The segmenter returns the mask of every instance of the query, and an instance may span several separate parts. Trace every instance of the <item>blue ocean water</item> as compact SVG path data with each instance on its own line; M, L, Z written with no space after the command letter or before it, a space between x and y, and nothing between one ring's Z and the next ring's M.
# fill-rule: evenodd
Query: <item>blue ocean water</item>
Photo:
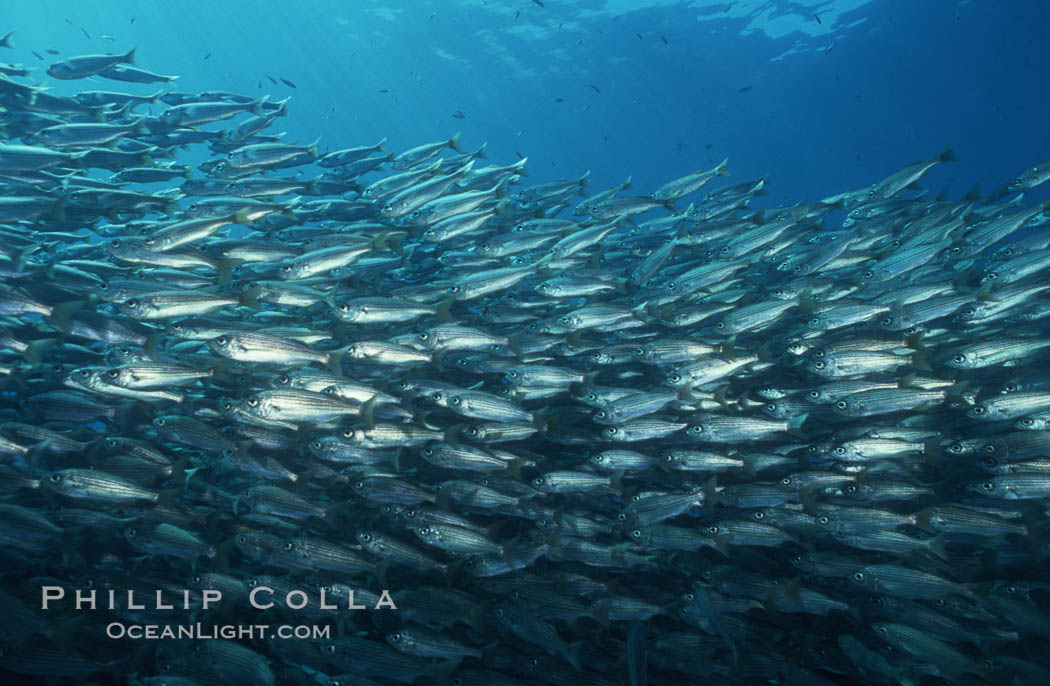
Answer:
M318 142L320 152L375 143L384 137L395 152L460 133L465 152L484 146L490 163L507 164L528 157L528 185L590 173L592 191L632 178L633 194L645 195L666 181L729 159L731 182L768 177L767 195L752 202L753 208L809 201L868 186L895 170L953 147L960 161L936 166L920 183L932 197L942 192L957 200L977 182L987 194L1050 155L1049 101L1046 89L1050 8L1045 1L825 0L820 2L573 0L321 0L296 3L225 1L69 3L49 0L5 7L0 32L14 31L15 50L3 50L2 59L36 67L41 77L48 64L74 55L135 50L138 66L180 78L165 90L234 92L289 100L288 112L269 131L285 131L283 141ZM1026 545L989 547L988 570L969 570L964 539L943 562L952 572L1000 585L1039 576L1020 567L1035 557ZM992 324L956 317L936 335L959 344L950 327L961 321L962 336L996 338L1014 331L1045 337L1041 294L1024 305L1027 318ZM161 87L90 79L46 84L61 96L89 89L150 93ZM968 294L977 293L985 273L953 252L952 271L932 272ZM637 251L627 251L632 290L609 297L645 312L647 303L630 300L651 280L634 276ZM725 580L775 558L772 554L735 552ZM985 397L1017 381L1008 364L1001 376L976 374ZM961 413L944 432L944 446L976 425ZM1044 626L1024 614L1018 635L1027 640ZM807 441L823 446L825 424L811 419ZM444 286L440 270L420 267L418 281ZM845 683L857 672L830 660L827 669ZM410 239L419 268L434 247ZM301 534L297 523L265 521L284 535ZM746 397L751 387L739 390L741 412L766 404ZM1047 198L1048 183L1025 195L1024 205ZM848 628L876 646L872 633L859 620ZM991 641L966 654L992 656L1001 644ZM925 381L960 390L953 373ZM759 360L768 349L757 334L748 342ZM179 160L199 163L207 153L199 145ZM743 282L738 288L773 292L770 282ZM823 659L823 635L803 633ZM322 302L322 317L302 321L325 326L334 323ZM357 334L352 327L337 326L341 345ZM1007 657L1022 653L1004 629ZM694 509L687 514L707 524L712 512ZM467 304L456 304L467 322L478 313ZM1023 368L1025 375L1043 364L1037 353ZM147 652L146 669L168 664ZM243 565L251 580L268 567ZM694 580L694 569L673 569L681 579ZM1044 278L1045 266L1028 273L1030 283ZM1003 616L1017 606L997 596ZM938 372L947 372L941 350L935 349ZM625 645L639 638L624 622ZM87 428L100 435L110 424L100 421ZM652 253L667 245L665 236L655 236ZM299 655L285 653L279 664L296 664ZM972 432L984 439L995 432L977 426ZM85 246L60 246L74 257ZM509 331L528 319L499 323ZM178 657L189 670L196 654ZM626 246L650 248L645 237ZM15 665L32 675L37 664ZM636 596L658 590L642 584ZM613 334L595 345L612 347ZM228 235L254 235L245 227ZM205 395L211 410L220 399ZM928 545L934 538L905 539Z
M298 3L188 0L176 3L101 0L87 3L46 0L34 3L5 3L3 24L14 29L17 50L4 59L45 67L29 50L50 47L65 55L122 50L136 45L138 63L160 73L179 75L179 89L269 93L274 100L291 94L286 140L321 140L321 150L374 142L386 135L397 150L462 132L465 150L484 143L495 164L528 157L531 182L592 172L593 188L609 187L630 175L640 193L729 156L735 180L770 175L768 203L812 200L866 185L900 167L953 145L962 162L933 171L927 183L934 195L945 187L957 198L978 181L986 192L1046 157L1050 144L1050 98L1045 87L1050 48L1045 36L1050 6L1042 0L901 0L739 1L535 0L314 0ZM71 82L70 94L85 84Z

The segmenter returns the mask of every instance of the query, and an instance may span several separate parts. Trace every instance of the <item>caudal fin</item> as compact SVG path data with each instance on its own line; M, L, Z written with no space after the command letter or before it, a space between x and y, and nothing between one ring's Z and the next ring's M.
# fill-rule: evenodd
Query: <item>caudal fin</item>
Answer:
M959 159L954 153L953 149L953 145L949 145L946 149L939 154L938 157L939 162L950 162L959 161Z

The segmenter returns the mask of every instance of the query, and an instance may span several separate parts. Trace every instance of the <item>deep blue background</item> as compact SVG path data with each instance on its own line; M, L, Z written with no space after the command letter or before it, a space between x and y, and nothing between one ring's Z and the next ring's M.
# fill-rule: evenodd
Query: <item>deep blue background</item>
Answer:
M928 183L934 193L948 186L956 198L977 181L988 191L1050 155L1049 39L1050 5L1046 0L827 0L823 2L576 0L478 0L305 0L296 3L232 0L4 3L0 30L14 29L16 50L0 50L0 60L36 65L41 79L53 48L65 55L138 49L139 66L180 76L179 90L223 89L293 98L283 126L289 140L322 137L321 150L371 143L386 135L395 150L462 132L465 149L487 141L492 161L505 164L527 154L531 182L577 175L590 168L596 189L633 175L636 192L647 192L669 178L712 166L728 155L734 181L769 174L770 202L811 200L868 184L912 161L928 158L952 143L962 161L934 172ZM56 85L56 93L89 88L151 92L151 87L93 80ZM273 86L265 75L291 80L298 87Z

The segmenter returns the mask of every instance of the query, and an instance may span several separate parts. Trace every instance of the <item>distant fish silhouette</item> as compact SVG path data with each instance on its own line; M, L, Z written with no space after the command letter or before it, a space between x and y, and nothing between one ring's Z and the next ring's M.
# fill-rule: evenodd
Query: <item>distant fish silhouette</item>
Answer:
M286 85L294 89L298 87L292 82L286 79L282 78L280 80Z
M60 54L58 50L52 49L45 49L48 54L56 55Z
M557 98L553 101L556 103L564 102L564 99L559 97L560 98Z
M545 7L544 3L539 0L532 0L533 3L541 7Z
M752 86L748 85L738 89L738 93L743 93L748 91L751 90Z
M661 38L664 44L669 44L668 40L661 34L660 33L660 38Z
M460 119L464 119L466 118L464 114L463 114L461 110L457 110L457 112L451 115L454 118Z
M90 34L83 28L81 28L82 33L90 40L91 38Z
M39 60L43 60L44 58L44 57L35 51L32 51L32 52Z
M593 89L595 92L600 94L601 92L599 88L593 84L589 84L589 87Z
M279 85L276 79L273 77L267 74L266 77L275 85Z
M380 93L388 93L390 92L389 89L381 89L377 92Z
M516 150L514 150L515 154L517 155L519 159L525 159L525 157L523 154Z
M206 54L203 59L205 60L209 59L212 55L212 53L210 52Z
M816 20L818 24L822 24L822 20L820 19L819 14L815 13L814 12L813 16L815 20Z

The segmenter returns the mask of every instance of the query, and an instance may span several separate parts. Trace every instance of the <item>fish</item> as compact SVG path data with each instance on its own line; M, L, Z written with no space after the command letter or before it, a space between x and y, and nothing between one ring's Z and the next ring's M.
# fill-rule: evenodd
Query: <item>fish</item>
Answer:
M134 65L134 58L135 48L122 55L85 55L73 57L54 63L48 67L47 74L53 78L65 80L72 80L85 78L96 75L100 75L114 67L121 64Z
M776 173L729 182L728 158L686 161L668 179L637 175L593 191L586 166L559 179L535 173L526 155L480 168L486 144L462 148L460 134L404 144L341 133L287 141L288 99L273 102L262 86L297 86L264 73L255 96L227 91L177 92L170 78L134 65L133 52L56 60L39 86L17 64L5 69L0 85L6 139L0 145L0 550L5 570L0 606L17 623L0 631L0 671L49 681L131 673L143 684L435 683L894 683L934 678L956 682L1045 682L1045 667L1031 648L1047 632L1045 566L1050 474L1050 385L1045 272L1050 263L1047 207L1029 193L1050 179L1046 162L1018 172L989 196L929 197L916 185L956 155L950 146L820 201L751 206L775 187ZM114 591L113 619L161 628L287 622L332 630L318 639L147 641L131 657L118 641L90 643L91 654L65 636L77 610L40 608L40 586L85 591ZM151 95L87 89L90 76L161 86ZM174 596L171 610L126 602L128 591ZM204 608L204 590L222 588L222 608ZM247 602L252 593L275 601L263 611Z

